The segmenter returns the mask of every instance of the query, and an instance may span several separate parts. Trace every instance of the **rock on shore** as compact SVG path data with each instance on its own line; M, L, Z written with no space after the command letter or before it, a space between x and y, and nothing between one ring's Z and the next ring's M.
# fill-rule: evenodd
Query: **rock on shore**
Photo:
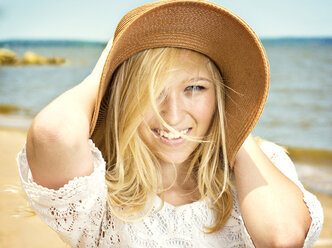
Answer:
M12 51L8 49L1 49L0 47L0 66L3 65L11 65L15 66L16 65L39 65L56 64L56 65L65 63L67 59L60 57L46 57L35 53L30 51L26 52L21 60L18 59L16 54Z
M48 58L44 56L40 55L37 54L30 51L29 51L25 53L23 59L21 60L21 64L27 65L31 64L36 65L55 64L61 64L65 63L65 59L64 58L56 57L50 57Z
M16 64L18 61L16 54L10 50L6 49L0 49L0 65L9 65Z

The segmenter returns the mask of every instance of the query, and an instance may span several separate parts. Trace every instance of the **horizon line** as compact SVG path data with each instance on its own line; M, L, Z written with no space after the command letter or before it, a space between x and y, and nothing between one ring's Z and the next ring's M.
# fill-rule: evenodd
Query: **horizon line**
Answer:
M28 38L24 38L20 37L22 38L0 38L0 42L4 42L23 41L59 41L74 42L78 42L99 43L106 43L110 40L96 39L76 38L60 38L62 37L56 38L42 38L44 37L36 38L32 38L26 37ZM330 36L325 36L321 35L323 36L259 36L258 35L259 39L266 40L275 40L279 39L284 40L289 39L287 40L296 39L332 39L332 35Z

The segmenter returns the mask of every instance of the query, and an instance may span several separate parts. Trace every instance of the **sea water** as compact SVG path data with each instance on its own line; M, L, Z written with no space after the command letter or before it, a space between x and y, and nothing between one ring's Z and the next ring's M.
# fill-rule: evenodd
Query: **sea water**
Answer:
M271 75L270 93L264 110L261 118L255 130L257 134L277 142L291 146L332 150L332 40L305 40L285 40L272 40L263 42L269 59Z

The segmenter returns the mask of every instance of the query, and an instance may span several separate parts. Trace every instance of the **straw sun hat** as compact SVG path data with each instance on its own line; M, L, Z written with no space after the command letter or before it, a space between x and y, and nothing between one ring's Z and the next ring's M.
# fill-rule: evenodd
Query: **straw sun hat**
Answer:
M263 109L267 97L269 85L269 66L264 49L259 39L252 29L239 17L230 11L214 3L200 0L165 0L143 5L131 11L124 16L118 25L115 32L112 47L105 62L94 112L90 129L90 135L99 128L99 124L106 116L106 108L100 106L107 106L105 93L114 72L119 65L133 55L145 49L160 47L176 47L190 49L204 54L214 61L220 70L225 84L233 90L226 90L225 107L226 127L226 144L228 159L232 166L237 152L256 124Z

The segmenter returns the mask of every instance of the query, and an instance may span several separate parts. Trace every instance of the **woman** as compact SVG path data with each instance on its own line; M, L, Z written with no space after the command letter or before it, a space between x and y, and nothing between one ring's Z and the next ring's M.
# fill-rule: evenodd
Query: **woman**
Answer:
M230 11L210 2L171 0L147 4L131 11L120 22L115 32L113 43L109 42L94 70L82 83L57 98L38 114L29 130L26 147L19 155L18 160L22 183L32 208L49 225L68 243L76 247L307 247L317 240L322 224L322 209L316 198L304 189L298 180L292 163L281 148L266 141L259 146L250 134L262 111L267 95L269 79L269 68L264 50L258 38L246 23Z

